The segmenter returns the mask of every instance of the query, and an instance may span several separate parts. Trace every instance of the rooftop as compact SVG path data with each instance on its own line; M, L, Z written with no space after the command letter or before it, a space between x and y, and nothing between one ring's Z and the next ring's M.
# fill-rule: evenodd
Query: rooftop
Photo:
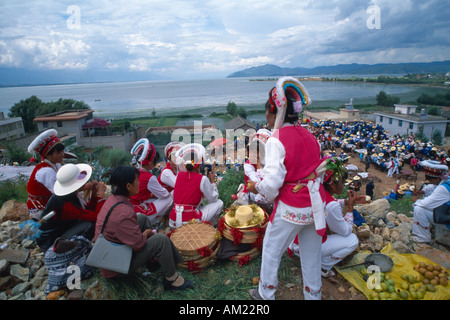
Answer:
M78 110L67 110L48 114L36 117L33 121L39 122L56 121L70 121L82 119L86 117L90 114L94 112L94 110L90 109L82 109Z
M385 116L416 122L450 122L446 118L438 116L428 115L425 116L427 117L423 117L418 113L406 114L387 112L376 112L373 114L378 115Z

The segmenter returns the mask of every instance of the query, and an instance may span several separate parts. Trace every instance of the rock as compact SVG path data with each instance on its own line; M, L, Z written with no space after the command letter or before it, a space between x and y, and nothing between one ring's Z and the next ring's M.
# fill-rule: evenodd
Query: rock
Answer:
M404 243L400 241L395 241L392 245L392 246L397 252L402 253L413 253L413 251Z
M390 206L389 202L385 199L378 199L369 204L357 206L356 205L354 209L355 209L360 212L363 216L373 216L378 218L379 219L385 219L388 212L389 212Z
M19 279L24 282L27 282L29 279L30 273L28 268L25 268L18 264L13 264L11 267L10 272L11 276L15 277Z
M67 292L64 290L56 290L58 291L53 291L48 294L46 299L49 300L56 300L63 296L67 295Z
M396 213L394 212L388 212L387 216L386 214L386 219L393 222L397 220L397 218L398 218Z
M24 221L29 219L29 216L27 207L25 203L21 203L15 200L9 200L5 202L0 210L0 222L3 222L8 220L15 221Z
M383 239L389 241L391 237L390 233L390 229L386 227L384 228L383 229L381 233L382 238L383 236Z
M365 239L370 237L371 233L370 229L368 225L362 225L357 228L357 236L360 240Z
M75 291L71 291L67 297L68 300L82 300L83 296L83 294L82 290L73 290Z
M439 243L443 244L445 246L450 247L450 230L444 225L440 224L436 224L435 227L435 232L434 237L435 235L435 240Z
M409 217L404 214L398 214L397 216L400 221L403 222L412 222L412 218Z
M13 288L11 292L11 295L15 296L23 293L30 287L31 283L29 282L24 282L20 283Z
M4 271L5 271L8 266L8 261L5 259L1 259L0 262L0 273Z

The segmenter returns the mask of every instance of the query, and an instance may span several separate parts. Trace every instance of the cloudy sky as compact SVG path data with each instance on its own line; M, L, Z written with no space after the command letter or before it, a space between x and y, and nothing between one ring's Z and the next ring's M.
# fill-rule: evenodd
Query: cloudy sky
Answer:
M0 67L14 67L38 69L63 69L137 71L148 71L163 77L184 79L197 78L223 77L233 72L254 66L274 64L284 67L309 67L353 63L373 64L377 63L422 62L450 60L450 8L448 0L233 0L112 0L73 0L69 1L41 0L30 1L0 0Z

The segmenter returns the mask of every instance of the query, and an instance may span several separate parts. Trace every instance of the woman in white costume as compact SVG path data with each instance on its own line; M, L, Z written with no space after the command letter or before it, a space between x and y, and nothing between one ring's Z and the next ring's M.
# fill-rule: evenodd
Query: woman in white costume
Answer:
M143 214L147 216L151 223L156 226L165 220L162 218L168 213L173 203L173 200L169 192L161 186L156 177L151 173L159 159L159 154L156 150L156 147L145 138L141 138L133 147L131 153L138 157L139 169L139 192L136 194L130 197L130 201L134 208L136 214Z
M249 181L260 182L263 180L263 170L265 162L265 146L268 140L271 135L270 131L266 129L261 129L251 137L249 145L249 156L248 160L244 164L244 171L245 183L243 193L242 192L243 201L241 200L240 202L248 203L267 204L271 202L265 199L263 195L254 193L248 192L247 188L247 184Z
M177 176L173 192L174 205L169 216L169 226L172 228L177 228L194 219L198 221L210 222L212 225L216 225L224 203L218 197L218 191L215 182L215 173L211 171L208 178L200 173L201 165L205 157L205 148L199 144L194 143L183 146L177 153L177 157L184 160L185 165L185 169L179 172ZM209 204L203 205L204 198Z
M167 144L164 151L167 163L165 167L162 170L157 179L160 184L169 192L172 192L175 184L176 178L178 171L178 167L176 161L176 153L179 149L185 145L183 142L174 141Z
M266 118L269 124L274 130L266 145L266 154L263 180L259 183L253 182L248 183L248 191L262 194L268 201L274 201L274 209L267 227L263 243L262 262L258 289L252 289L248 292L253 299L274 300L278 282L277 274L282 255L298 234L300 245L300 256L303 280L303 293L306 300L320 300L322 288L321 271L321 245L326 233L325 214L324 210L325 198L325 191L317 169L322 163L320 146L317 140L311 132L297 124L298 114L302 111L302 107L310 104L311 100L305 88L296 78L285 77L278 80L275 88L270 91L268 100L266 104Z
M357 237L353 232L353 205L357 202L361 202L365 201L365 195L357 196L356 192L349 190L349 199L336 199L331 195L336 194L342 194L346 180L348 175L343 163L336 158L327 158L327 170L324 176L324 184L326 192L326 209L327 215L326 220L328 229L333 233L328 235L326 240L322 245L321 250L322 262L321 266L322 270L322 277L328 278L336 275L331 269L338 263L355 250L359 242ZM290 248L295 255L299 255L298 241L294 241ZM343 210L347 204L347 212Z
M440 183L429 196L414 202L413 206L414 210L414 214L412 227L413 241L418 242L431 243L431 234L430 230L433 224L433 209L434 209L450 201L450 187L447 173L448 167L437 161L431 160L425 160L420 163L427 177L431 181L440 181ZM415 200L416 196L412 199Z

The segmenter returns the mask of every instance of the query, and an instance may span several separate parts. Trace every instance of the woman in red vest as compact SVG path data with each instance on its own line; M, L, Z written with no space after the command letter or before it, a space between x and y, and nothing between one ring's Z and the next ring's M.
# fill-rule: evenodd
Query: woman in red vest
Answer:
M57 172L61 167L65 154L64 150L65 148L58 137L56 129L50 129L38 135L28 147L28 152L32 154L38 153L42 161L37 164L32 173L27 184L27 190L28 194L27 205L31 218L40 219L41 211L45 206L50 198L54 193L53 189L56 181L56 176Z
M104 183L95 181L89 182L92 172L92 168L86 164L66 164L57 172L57 180L54 186L54 195L51 197L43 211L43 216L51 211L55 211L55 216L51 219L44 222L40 227L41 234L36 243L45 251L51 246L58 237L69 239L80 234L89 240L94 238L95 222L98 214L104 203L106 187ZM91 192L91 196L88 203L83 196L85 191Z
M249 193L247 189L247 185L249 181L260 182L263 178L263 171L265 160L265 146L269 137L270 137L271 133L268 129L261 129L250 138L249 149L249 156L248 160L244 164L244 176L245 184L243 192L243 200L248 203L268 204L271 201L267 201L261 194L257 194Z
M217 224L218 218L223 206L223 202L218 197L218 193L215 181L215 174L211 172L208 178L200 173L202 163L205 157L205 149L202 145L193 143L185 146L178 151L176 156L184 160L185 166L185 171L180 171L177 176L175 186L173 193L174 205L169 217L169 226L173 228L177 228L192 220L205 221L209 222L213 225ZM207 201L207 205L202 204L203 199Z
M139 192L136 194L130 197L130 202L134 205L134 209L137 214L143 214L147 216L152 224L156 226L161 222L161 218L168 212L173 202L171 195L158 181L156 176L151 173L159 159L159 154L156 150L155 146L149 142L145 137L136 142L131 151L131 153L136 155L140 166L139 185Z
M169 192L172 192L175 184L176 178L178 171L177 165L175 160L176 158L175 153L186 144L177 141L173 141L166 145L164 152L167 162L166 166L162 170L157 179L160 184Z
M275 87L269 92L269 99L266 104L266 117L270 125L274 130L266 145L266 155L264 171L264 179L258 183L250 182L248 188L250 192L259 193L269 200L274 200L274 208L264 237L259 288L250 290L251 297L255 299L274 299L278 283L277 273L282 256L290 244L298 234L300 246L300 255L303 279L303 293L306 300L321 300L321 245L326 236L325 208L325 192L320 175L317 169L322 164L320 144L311 132L297 124L298 114L302 111L302 107L311 103L308 93L301 83L295 78L286 77L279 79Z

